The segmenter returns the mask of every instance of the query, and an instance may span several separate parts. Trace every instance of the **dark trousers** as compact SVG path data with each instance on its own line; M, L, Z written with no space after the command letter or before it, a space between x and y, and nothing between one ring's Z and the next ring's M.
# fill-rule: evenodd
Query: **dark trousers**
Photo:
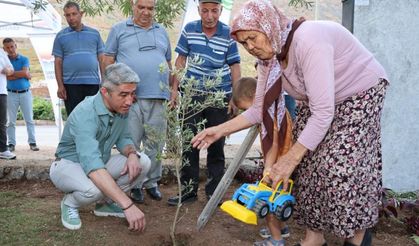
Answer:
M67 96L67 100L64 101L67 114L69 116L70 114L79 103L84 100L86 96L91 96L95 95L98 91L99 89L99 85L71 85L65 84L64 86L66 90Z
M224 148L225 140L225 136L211 145L207 150L207 182L205 188L206 195L212 195L224 174L225 162ZM199 181L199 149L193 148L189 151L185 152L183 158L187 163L182 167L181 174L181 181L183 185L188 187L192 185L193 192L197 192ZM215 108L209 107L198 113L187 120L185 126L190 128L195 136L197 132L196 124L205 119L206 120L205 127L215 126L226 122L228 118L227 108ZM203 97L197 97L193 100L203 101Z
M6 123L7 125L7 95L5 94L0 94L0 152L3 152L7 150L8 149L7 144Z

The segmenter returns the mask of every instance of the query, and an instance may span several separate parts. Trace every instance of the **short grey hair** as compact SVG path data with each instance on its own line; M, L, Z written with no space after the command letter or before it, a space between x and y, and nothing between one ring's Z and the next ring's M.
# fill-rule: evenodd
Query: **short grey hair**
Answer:
M78 12L80 12L80 8L79 4L73 1L69 1L64 5L63 10L65 10L69 8L75 7L76 8Z
M140 80L138 76L130 67L125 64L121 63L115 63L117 64L112 64L106 67L105 72L103 77L102 86L110 90L114 89L116 87L121 84L130 83L134 83L136 84L140 82Z
M135 6L137 4L139 0L132 0L132 2ZM154 8L156 5L156 0L154 0Z

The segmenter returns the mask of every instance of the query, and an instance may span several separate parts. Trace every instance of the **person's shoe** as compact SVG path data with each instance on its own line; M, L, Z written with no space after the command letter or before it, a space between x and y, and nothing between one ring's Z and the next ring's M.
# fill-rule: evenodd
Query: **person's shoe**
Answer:
M268 228L266 227L260 229L259 234L261 237L266 239L267 238L271 237L271 234ZM286 238L290 236L289 228L290 227L286 226L281 230L281 236L282 238Z
M186 203L193 202L197 200L197 193L193 191L189 191L191 192L182 192L181 203ZM177 206L179 201L179 195L172 197L168 199L168 204L171 206Z
M141 203L140 204L144 203L144 196L141 188L135 188L131 189L131 191L130 196L133 201L137 203Z
M96 204L95 208L94 213L96 216L110 216L122 218L125 218L125 216L124 212L119 206L114 203L106 203L102 204Z
M15 145L11 144L9 144L8 147L9 151L14 152L15 150Z
M80 229L81 225L81 221L79 216L78 209L76 208L71 207L64 204L63 199L61 202L61 220L64 227L71 230L75 230Z
M17 158L16 157L16 155L9 150L7 150L3 152L0 152L0 159L5 159L9 160Z
M39 151L39 149L36 144L37 143L31 143L30 145L29 143L30 149L30 150L35 151Z
M372 230L373 229L370 228L366 229L363 239L360 246L371 246L372 244ZM344 246L356 246L356 245L351 243L347 241L345 241L343 245Z
M151 196L150 197L154 200L157 200L158 201L162 200L162 196L161 192L160 192L158 187L154 187L146 189L147 194Z
M327 242L325 242L321 245L324 246L328 246ZM300 245L302 244L298 243L293 246L302 246Z
M285 246L285 241L284 239L278 240L276 240L271 237L267 238L262 241L258 241L253 244L255 246Z

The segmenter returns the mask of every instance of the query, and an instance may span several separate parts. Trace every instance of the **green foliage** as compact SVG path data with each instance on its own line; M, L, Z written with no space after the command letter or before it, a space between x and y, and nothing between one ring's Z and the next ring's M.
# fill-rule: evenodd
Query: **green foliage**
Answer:
M174 27L173 22L182 12L185 8L185 2L187 1L175 0L166 0L162 1L157 1L156 12L155 18L157 22L168 28L172 28Z
M303 7L307 9L312 7L313 5L313 1L301 0L289 0L289 6L292 6L297 8L301 8Z
M183 153L191 149L191 140L194 134L187 122L190 118L201 112L206 108L211 107L225 107L224 99L226 93L214 90L221 82L221 74L218 74L214 80L210 79L206 79L203 83L204 89L201 88L201 82L193 77L189 78L185 76L186 69L179 71L173 71L173 75L180 79L180 88L182 95L178 97L177 105L176 109L172 108L168 102L166 105L166 117L168 122L165 155L174 161L175 165L178 187L178 193L180 197L184 189L188 190L192 188L193 183L185 184L181 184L180 177L180 171L182 166L189 165L188 161L183 158ZM177 246L175 235L176 225L183 216L179 216L181 205L179 202L175 215L170 234L173 244ZM188 64L193 64L199 66L203 61L197 56L188 59ZM202 121L193 126L200 130L204 128L205 121ZM199 101L194 100L197 96L203 99Z
M126 17L132 14L131 1L129 0L73 0L79 4L82 10L86 15L91 16L95 16L109 13L116 10L120 10ZM157 1L156 6L156 11L155 18L157 22L163 25L168 28L173 27L173 22L176 18L185 8L185 1L173 0L166 0L162 1ZM34 8L35 12L40 9L44 9L46 4L46 0L36 0L34 4ZM61 2L61 0L56 1Z
M61 110L62 120L65 121L66 121L68 117L65 107L62 107Z
M221 74L217 75L215 80L207 79L203 82L204 86L204 90L199 90L200 81L192 77L190 78L184 77L186 70L174 71L176 77L183 79L180 82L180 88L183 95L178 97L177 110L171 109L167 103L166 108L166 115L168 122L168 135L166 145L167 150L166 153L167 158L177 158L181 159L183 152L188 151L191 147L190 142L193 136L193 132L191 130L186 124L187 120L199 113L208 107L225 107L224 99L225 97L225 93L221 91L213 91L221 82ZM199 57L195 57L187 60L189 64L199 64L203 62ZM204 127L205 122L199 122L196 127L200 130ZM195 97L203 97L204 101L194 101Z
M34 97L33 100L33 119L36 120L54 120L54 115L51 101L48 100L40 97ZM19 120L23 120L23 116L21 110L19 110L17 118Z
M33 107L34 119L53 120L54 120L54 115L53 111L52 104L50 101L39 97L35 97L33 103Z

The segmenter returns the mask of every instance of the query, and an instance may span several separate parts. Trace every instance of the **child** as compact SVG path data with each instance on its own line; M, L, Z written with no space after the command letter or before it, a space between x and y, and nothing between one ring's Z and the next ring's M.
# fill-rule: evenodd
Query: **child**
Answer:
M237 108L241 110L245 110L249 108L253 103L254 97L255 95L257 82L256 79L249 77L243 77L236 82L233 87L232 99ZM262 228L259 233L262 237L269 241L272 245L283 245L283 241L284 242L282 238L289 237L289 230L285 223L277 219L274 214L268 214L266 218L268 228ZM276 153L274 158L269 153L264 158L264 177L270 170L271 166L275 161L277 157ZM257 242L253 245L265 245L265 241ZM272 147L278 148L277 143L274 143Z

